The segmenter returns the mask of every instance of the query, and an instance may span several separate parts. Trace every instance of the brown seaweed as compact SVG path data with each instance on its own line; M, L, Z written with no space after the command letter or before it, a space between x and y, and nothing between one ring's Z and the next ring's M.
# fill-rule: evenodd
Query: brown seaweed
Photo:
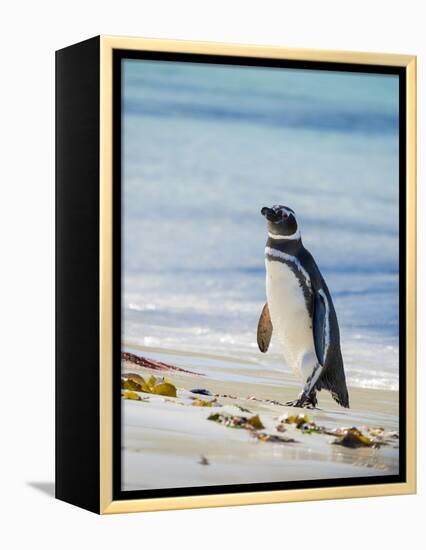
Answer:
M150 359L128 352L121 352L121 358L122 362L129 362L136 365L143 367L149 368L154 370L167 371L175 371L182 372L199 376L205 376L202 374L198 373L188 370L166 363L152 359Z
M227 427L233 428L253 430L259 430L264 428L264 427L258 415L255 415L248 418L246 417L232 415L221 413L212 413L207 419L211 421L214 421Z

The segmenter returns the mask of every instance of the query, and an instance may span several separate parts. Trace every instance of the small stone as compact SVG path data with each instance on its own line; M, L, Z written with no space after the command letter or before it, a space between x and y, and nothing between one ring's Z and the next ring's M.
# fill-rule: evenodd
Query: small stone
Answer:
M196 394L208 396L212 396L213 394L209 390L201 388L194 388L196 389L191 389L190 392Z

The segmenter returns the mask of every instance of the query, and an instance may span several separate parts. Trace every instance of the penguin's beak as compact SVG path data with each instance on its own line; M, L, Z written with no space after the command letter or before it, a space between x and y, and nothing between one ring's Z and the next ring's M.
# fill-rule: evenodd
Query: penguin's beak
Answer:
M267 207L263 207L261 210L261 214L269 221L271 222L275 222L279 219L279 215L272 209Z

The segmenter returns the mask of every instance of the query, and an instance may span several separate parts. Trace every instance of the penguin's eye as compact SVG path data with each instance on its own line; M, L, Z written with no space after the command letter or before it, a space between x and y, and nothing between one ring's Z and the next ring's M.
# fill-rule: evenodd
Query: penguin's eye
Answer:
M287 213L284 212L283 214L283 218L286 219L289 217Z

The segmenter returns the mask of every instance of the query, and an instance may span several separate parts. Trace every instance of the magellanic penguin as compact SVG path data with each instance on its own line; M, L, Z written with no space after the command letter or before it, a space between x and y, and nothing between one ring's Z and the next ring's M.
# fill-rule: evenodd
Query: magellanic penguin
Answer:
M286 404L298 407L315 407L317 403L316 392L325 389L329 390L334 400L344 407L349 407L349 400L340 345L339 325L329 290L314 259L302 243L300 230L295 213L291 208L277 204L271 208L263 207L260 213L267 218L268 234L265 252L267 302L263 309L258 323L257 340L260 351L265 353L268 349L273 330L279 339L286 362L304 383L303 391L295 401Z

